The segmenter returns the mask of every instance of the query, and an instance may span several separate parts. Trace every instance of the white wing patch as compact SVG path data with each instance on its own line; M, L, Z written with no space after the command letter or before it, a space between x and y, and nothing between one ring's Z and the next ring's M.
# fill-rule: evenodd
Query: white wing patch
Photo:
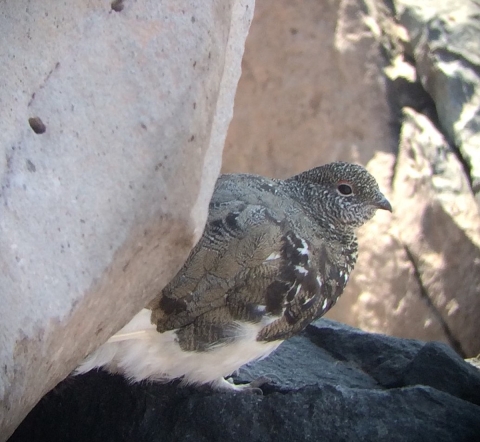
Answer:
M308 270L304 267L300 265L296 265L295 267L296 271L304 275L308 274Z
M309 252L307 243L301 238L299 238L301 242L302 245L303 246L296 249L300 255L309 255Z
M265 314L266 312L266 306L264 305L260 305L260 304L255 306L255 313L261 314Z

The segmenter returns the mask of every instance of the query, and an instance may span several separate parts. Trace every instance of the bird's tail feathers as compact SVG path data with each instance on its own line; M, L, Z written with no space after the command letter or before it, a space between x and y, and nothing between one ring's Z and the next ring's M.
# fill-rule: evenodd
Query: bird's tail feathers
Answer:
M143 329L145 330L141 330L129 332L117 333L107 340L106 343L111 343L120 342L133 339L144 339L151 330L152 329Z
M138 314L134 316L130 322L118 332L111 337L101 346L91 354L77 367L73 373L75 375L85 373L93 369L105 367L111 372L115 372L116 358L120 350L120 343L126 341L148 339L155 327L150 320L151 311L147 309L142 309Z

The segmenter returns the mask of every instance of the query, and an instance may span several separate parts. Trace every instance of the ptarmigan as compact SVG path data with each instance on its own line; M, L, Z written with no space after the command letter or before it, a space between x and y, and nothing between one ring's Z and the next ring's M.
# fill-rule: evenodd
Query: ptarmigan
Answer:
M179 378L189 384L210 384L214 387L241 390L250 387L230 383L224 378L246 363L266 357L286 339L303 330L309 323L325 314L335 303L343 291L357 258L357 242L354 230L373 217L377 209L392 210L389 202L381 192L375 179L361 166L342 162L334 162L302 173L285 180L276 180L248 174L223 175L218 179L209 208L208 221L202 237L177 275L147 307L141 311L122 329L91 355L77 368L76 373L82 373L97 367L120 373L134 381L149 379L165 382Z

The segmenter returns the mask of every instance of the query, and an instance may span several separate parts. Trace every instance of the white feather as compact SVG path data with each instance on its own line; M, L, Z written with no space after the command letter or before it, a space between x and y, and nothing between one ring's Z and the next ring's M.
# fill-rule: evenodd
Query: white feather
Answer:
M303 267L304 266L296 265L295 267L296 271L297 271L302 274L304 275L308 274L308 270Z
M265 262L273 260L276 260L280 258L282 256L277 252L272 252L265 260Z
M238 331L238 338L233 342L217 345L207 351L197 352L185 351L180 348L175 330L159 333L150 321L151 310L143 309L122 329L86 359L76 370L76 374L84 373L93 369L103 367L112 372L117 372L134 381L148 379L165 382L182 377L185 384L203 384L208 383L225 388L224 377L233 373L246 363L266 357L280 345L282 341L266 342L258 342L256 338L259 331L267 324L274 321L277 317L266 317L264 321L256 324L252 323L237 323Z
M301 248L297 248L297 251L302 255L309 255L308 245L307 244L302 238L300 238L301 244L302 242L302 246Z

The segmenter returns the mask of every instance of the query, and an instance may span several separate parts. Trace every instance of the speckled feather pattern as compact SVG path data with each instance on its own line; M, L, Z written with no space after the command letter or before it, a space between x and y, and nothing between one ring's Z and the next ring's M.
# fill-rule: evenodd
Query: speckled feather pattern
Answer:
M343 291L357 258L357 244L354 229L369 220L378 208L392 210L373 177L361 166L337 162L310 170L286 180L273 180L258 176L243 174L221 176L217 182L209 209L209 215L204 234L180 271L155 299L126 326L93 354L76 371L80 373L99 366L120 373L133 380L152 379L163 381L180 378L189 383L209 383L220 388L230 385L222 379L246 363L266 356L285 340L304 329L309 323L325 314L335 303Z

